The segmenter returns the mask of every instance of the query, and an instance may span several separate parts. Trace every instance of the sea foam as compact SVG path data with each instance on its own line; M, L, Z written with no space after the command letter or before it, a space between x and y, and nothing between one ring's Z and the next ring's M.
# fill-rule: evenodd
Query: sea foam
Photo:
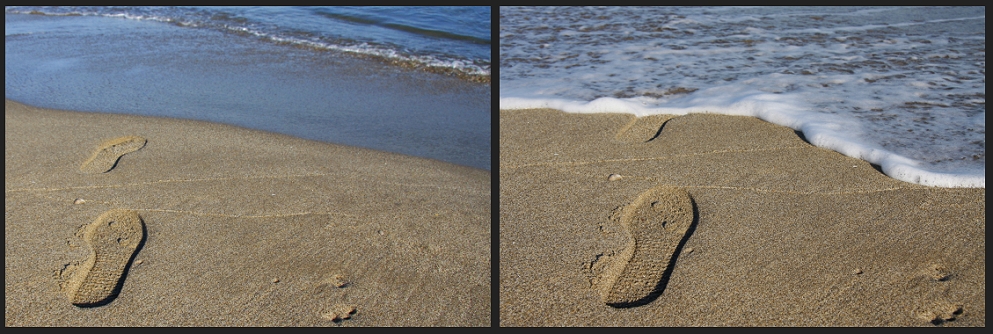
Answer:
M985 8L754 8L502 7L500 33L500 109L551 108L576 113L629 113L635 115L705 113L752 116L802 132L810 143L876 164L887 175L903 181L938 187L985 187Z
M660 114L683 115L691 113L709 113L755 117L802 132L807 141L816 146L833 150L845 155L878 165L886 175L902 181L929 186L942 187L974 187L985 188L985 175L972 170L956 173L933 172L920 167L922 162L902 156L875 145L854 139L850 134L864 131L860 123L837 116L799 112L794 102L787 96L746 89L739 86L712 88L682 99L664 107L649 107L635 101L606 97L587 102L561 99L515 98L500 98L500 109L526 109L549 108L572 113L627 113L642 116Z

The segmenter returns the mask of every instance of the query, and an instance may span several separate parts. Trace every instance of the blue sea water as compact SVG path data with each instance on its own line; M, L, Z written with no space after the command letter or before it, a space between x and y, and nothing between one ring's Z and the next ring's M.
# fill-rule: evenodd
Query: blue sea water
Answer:
M938 187L985 187L985 7L500 7L500 109L553 108L576 113L599 112L631 113L640 116L655 114L713 113L753 116L798 130L813 144L878 165L884 173L899 180Z
M488 170L491 164L490 7L13 7L5 7L5 98L37 106L73 110L173 117L211 121L288 134L310 139L425 157Z

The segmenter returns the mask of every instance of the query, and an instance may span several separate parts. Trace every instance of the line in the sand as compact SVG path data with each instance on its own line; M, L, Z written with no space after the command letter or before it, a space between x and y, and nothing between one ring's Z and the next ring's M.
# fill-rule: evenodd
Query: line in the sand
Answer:
M225 181L234 180L263 179L296 178L297 177L312 177L339 176L336 174L329 174L315 173L313 174L279 175L275 176L257 176L235 177L208 178L196 179L172 179L144 182L107 185L81 186L54 188L22 188L6 189L5 193L18 192L45 191L75 190L84 189L125 188L123 187L142 186L162 183L183 182ZM368 180L371 182L400 186L432 188L454 190L463 190L463 188L457 187L443 187L432 184L424 184L402 183L390 182L375 180Z
M553 162L544 162L528 164L504 166L500 166L500 168L516 169L521 168L549 166L578 166L602 163L627 162L661 160L665 160L677 158L715 154L740 153L794 149L809 149L811 146L803 146L799 147L781 147L762 149L736 150L722 150L688 154L670 155L659 157L631 158L617 159L610 159L587 161Z
M361 218L361 216L348 214L340 212L314 212L310 211L306 212L270 214L269 215L231 214L216 213L192 211L167 209L150 208L152 209L136 208L130 208L135 211L156 212L177 213L194 215L199 216L233 218L274 218L313 215L317 215L336 216L350 218ZM118 207L128 207L122 204L110 201L91 200L85 202L89 204L100 204ZM53 202L59 202L63 200L56 198L37 192L30 192L29 194L40 197Z
M277 218L297 216L318 215L341 216L351 218L360 218L358 216L335 212L307 212L282 214L262 215L235 215L212 213L166 209L134 209L137 211L160 212L189 214L199 216L234 218Z
M934 189L920 188L908 188L900 187L881 189L864 189L848 191L838 191L830 192L812 191L808 192L796 191L774 190L769 189L745 187L722 186L678 185L669 185L675 187L693 188L714 189L737 190L773 193L805 195L837 195L860 194L874 193L883 192L903 190L932 190Z
M761 188L728 186L704 185L660 184L666 186L688 188L729 190L748 191L770 193L804 195L839 195L864 194L884 192L904 190L918 190L939 191L943 188L907 187L898 187L879 189L859 189L843 191L800 191L778 190ZM639 179L646 180L657 179L657 177L643 177L627 175L624 179Z

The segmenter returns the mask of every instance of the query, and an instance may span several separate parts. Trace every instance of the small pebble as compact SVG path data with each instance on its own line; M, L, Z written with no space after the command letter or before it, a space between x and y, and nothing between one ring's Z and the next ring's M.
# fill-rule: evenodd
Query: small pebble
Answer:
M278 283L281 281L277 278L274 278L272 281L272 283Z
M610 181L614 181L619 180L622 178L621 175L615 174L611 174L608 176L608 180Z
M333 306L331 310L323 314L323 317L336 323L340 322L344 320L351 319L352 315L356 314L357 310L355 306L349 305L338 304Z
M684 254L688 254L693 252L694 250L694 248L690 247L688 248L684 251Z
M854 274L857 275L859 275L863 273L863 270L859 268L858 268L854 270Z
M143 263L143 260L137 260L136 262L135 260L135 265L139 265Z
M81 198L76 198L73 203L79 205L77 204L81 204L85 203L85 200Z

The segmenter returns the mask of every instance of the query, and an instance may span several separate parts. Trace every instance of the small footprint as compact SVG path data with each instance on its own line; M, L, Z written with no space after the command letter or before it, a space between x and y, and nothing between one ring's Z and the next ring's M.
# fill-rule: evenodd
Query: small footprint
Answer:
M144 147L147 142L145 138L134 136L125 136L108 140L100 144L92 156L81 165L80 171L87 174L95 174L108 172L114 168L120 158L124 155L138 150Z
M114 209L101 214L94 222L85 227L83 234L84 241L91 247L92 251L86 262L80 265L67 285L67 293L71 303L77 306L83 307L100 306L109 303L119 291L125 271L144 239L144 225L141 218L136 211L118 209Z
M632 203L620 210L620 222L628 231L631 237L626 248L612 260L612 264L603 273L600 279L603 302L614 307L632 307L646 304L658 296L665 283L664 279L671 272L678 250L688 237L694 221L694 212L692 200L687 192L682 189L662 186L654 188L643 193Z

